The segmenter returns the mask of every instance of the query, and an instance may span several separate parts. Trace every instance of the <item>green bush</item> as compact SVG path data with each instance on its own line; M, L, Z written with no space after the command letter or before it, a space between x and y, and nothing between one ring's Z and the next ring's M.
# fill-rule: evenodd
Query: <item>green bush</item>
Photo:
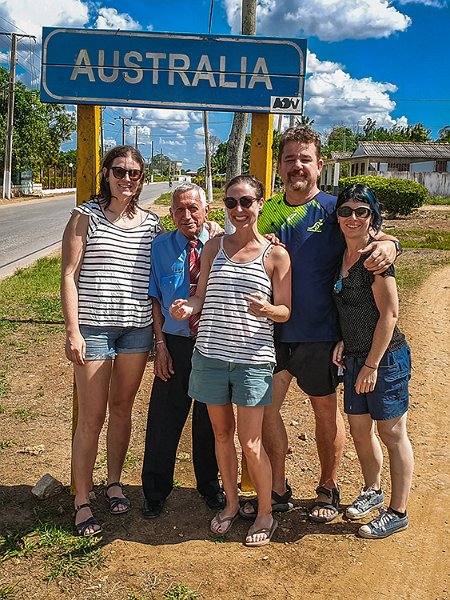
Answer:
M427 189L420 184L408 180L398 179L376 176L353 176L339 179L339 190L341 191L348 186L358 183L364 184L370 187L374 192L382 207L383 211L387 213L388 218L394 218L398 215L407 215L411 214L413 210L423 205L427 200L429 196Z

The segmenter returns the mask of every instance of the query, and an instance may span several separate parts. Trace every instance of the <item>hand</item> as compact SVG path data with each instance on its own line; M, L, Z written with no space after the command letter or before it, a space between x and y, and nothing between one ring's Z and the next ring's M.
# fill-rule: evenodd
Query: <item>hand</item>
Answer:
M396 248L391 240L385 240L381 241L374 241L370 243L364 248L358 251L363 254L371 252L370 256L364 261L364 267L375 274L375 275L383 273L391 264L393 264L397 256Z
M188 318L192 315L193 311L192 307L186 306L188 300L184 299L178 299L173 302L169 309L169 312L172 317L178 320L183 320Z
M85 365L86 345L85 341L80 332L66 335L65 352L66 356L69 360L75 364L81 365Z
M344 368L345 368L344 362L344 344L342 340L336 344L336 345L333 351L332 360L333 363L339 367Z
M155 352L156 352L154 363L154 374L165 382L174 374L173 366L173 362L171 356L165 343L163 344L157 344Z
M252 315L258 317L268 317L269 313L270 303L266 300L264 298L262 294L258 292L252 294L244 295L244 299L248 301L249 305L248 312Z
M274 233L267 233L269 234L265 234L263 237L271 243L276 246L280 246L284 248L286 247L279 239Z
M376 384L377 378L378 369L372 369L363 365L360 370L357 377L355 384L355 391L359 394L371 392L374 390Z
M210 239L224 235L224 231L217 222L213 221L207 221L206 220L205 225L209 232Z

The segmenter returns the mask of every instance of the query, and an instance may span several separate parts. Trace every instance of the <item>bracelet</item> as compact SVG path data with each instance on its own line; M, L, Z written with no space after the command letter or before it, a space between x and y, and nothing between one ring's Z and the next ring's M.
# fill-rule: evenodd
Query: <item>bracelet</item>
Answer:
M375 370L379 367L375 367L371 366L366 363L364 363L364 367L365 366L370 369Z
M165 340L158 340L160 341L156 341L155 344L156 345L161 344L165 344Z

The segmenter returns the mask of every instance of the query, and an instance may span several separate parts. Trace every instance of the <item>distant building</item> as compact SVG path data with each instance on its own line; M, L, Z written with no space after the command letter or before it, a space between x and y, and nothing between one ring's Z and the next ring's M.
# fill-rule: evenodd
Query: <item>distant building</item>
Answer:
M374 175L415 181L425 186L431 195L441 195L450 196L450 144L433 142L359 142L355 152L333 152L331 159L326 160L320 181L320 188L325 189L333 189L336 193L342 164L349 164L349 175Z

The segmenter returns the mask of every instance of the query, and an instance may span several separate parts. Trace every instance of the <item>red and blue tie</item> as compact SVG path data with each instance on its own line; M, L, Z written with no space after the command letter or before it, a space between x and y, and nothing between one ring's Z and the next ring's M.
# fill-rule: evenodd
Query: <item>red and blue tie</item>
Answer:
M197 247L200 240L197 239L189 241L190 250L188 257L189 263L190 285L190 296L194 296L196 293L200 270L200 256ZM189 317L189 325L192 335L197 335L198 331L198 326L200 318L200 312Z

